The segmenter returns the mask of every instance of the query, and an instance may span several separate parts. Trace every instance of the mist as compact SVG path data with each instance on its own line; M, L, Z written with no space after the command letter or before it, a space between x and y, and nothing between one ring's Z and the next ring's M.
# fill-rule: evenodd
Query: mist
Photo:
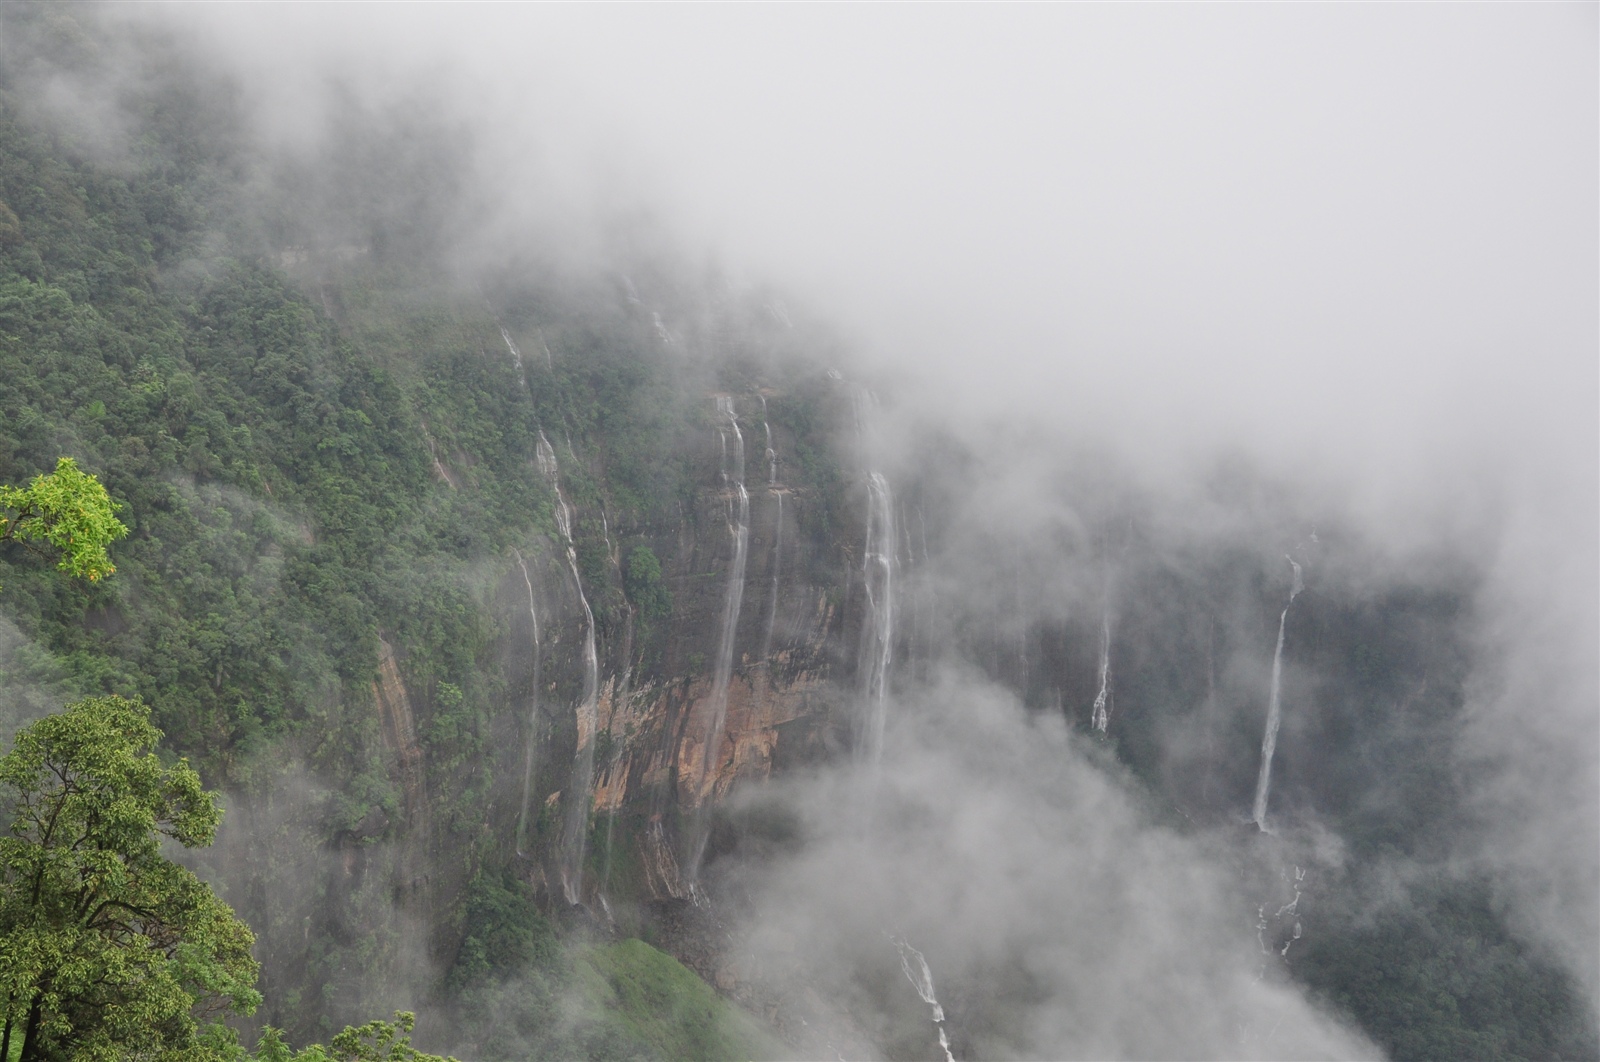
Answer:
M899 974L893 942L904 941L925 954L957 1055L972 1057L1377 1057L1377 1049L1270 974L1271 960L1253 936L1232 931L1240 887L1258 889L1268 917L1294 902L1294 889L1267 864L1232 866L1203 839L1182 838L1129 798L1114 770L1073 744L1056 719L1030 726L1010 696L968 675L946 672L888 734L882 772L866 792L860 779L843 776L798 779L756 799L744 813L755 817L774 805L799 808L796 826L806 840L800 853L769 859L752 883L761 913L740 942L740 975L768 979L801 1011L812 1001L809 1023L857 1039L817 1044L818 1052L868 1053L926 1037L926 1008ZM1307 866L1317 858L1303 837L1294 843ZM981 1026L962 1025L959 1014L986 1014Z
M924 1005L900 973L894 938L925 953L959 1053L1054 1057L1370 1057L1380 1050L1267 954L1295 940L1287 871L1405 906L1400 880L1487 873L1518 931L1550 952L1600 1005L1600 170L1596 9L1588 6L574 7L210 7L112 8L107 17L177 30L238 85L263 181L305 197L304 240L346 240L319 220L368 209L416 216L415 233L470 289L509 261L585 277L679 268L720 289L774 292L778 316L825 322L835 340L809 355L878 398L868 457L906 499L949 516L943 529L908 548L902 614L923 662L895 684L881 765L806 768L732 803L741 845L716 874L744 963L732 980L784 1004L826 1051L871 1054L906 1037ZM1306 566L1312 610L1408 588L1465 601L1449 631L1478 654L1462 685L1465 726L1444 736L1466 797L1432 853L1353 870L1315 807L1315 785L1289 791L1278 832L1260 845L1241 839L1290 553ZM1187 723L1159 734L1149 770L1213 813L1192 831L1149 802L1143 779L996 679L1004 653L1026 654L1039 631L1181 630L1196 661L1203 618L1213 691ZM432 155L395 160L385 202L356 202L327 161L361 137L425 127ZM1286 755L1310 762L1320 720L1287 721ZM1235 750L1233 776L1206 776L1201 748ZM1310 692L1317 669L1291 661L1284 682ZM65 88L53 98L114 138ZM692 322L663 302L664 329L692 332ZM1216 607L1191 604L1219 586L1232 596Z

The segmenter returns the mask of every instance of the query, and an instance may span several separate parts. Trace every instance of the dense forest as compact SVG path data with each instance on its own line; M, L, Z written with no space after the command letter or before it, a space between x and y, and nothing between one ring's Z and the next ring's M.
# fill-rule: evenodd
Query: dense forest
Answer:
M82 698L116 695L148 704L165 763L186 757L226 812L215 844L184 857L255 932L261 1008L239 1028L273 1025L298 1045L396 1010L418 1011L417 1044L468 1058L785 1057L819 1049L758 985L718 973L740 902L702 908L691 867L734 896L743 867L798 845L789 813L703 795L849 758L861 743L850 706L872 686L874 502L861 440L866 391L834 370L845 350L827 327L645 241L617 254L615 269L568 268L556 247L467 265L452 233L471 222L457 130L444 115L344 101L326 158L276 157L253 139L238 90L176 37L107 26L89 10L7 5L0 31L0 483L22 485L69 456L104 484L128 529L106 580L68 579L16 544L0 545L0 714L4 738ZM1567 973L1514 927L1489 882L1438 870L1462 821L1449 746L1471 670L1474 568L1456 556L1408 579L1356 580L1365 547L1328 520L1280 633L1286 694L1323 711L1284 732L1276 808L1316 810L1345 848L1289 918L1239 908L1241 938L1276 936L1266 976L1296 985L1396 1058L1596 1058L1595 1021ZM1131 492L1100 505L1062 548L1094 576L1068 588L1036 575L1044 560L951 513L977 460L929 426L900 485L894 688L904 694L959 660L1014 694L1027 716L1061 718L1163 831L1236 834L1254 782L1260 716L1264 674L1226 661L1267 653L1288 593L1279 542L1308 522L1304 506L1264 504L1248 472L1223 471L1208 489L1219 506L1249 494L1249 535L1179 539ZM949 1006L959 1051L998 1050L1007 1009L957 977ZM943 554L994 559L963 598L937 572ZM731 751L697 752L705 701L721 699ZM883 1054L914 1058L938 1048L923 1028L878 1038ZM732 500L749 482L747 569ZM1098 688L1110 707L1108 728L1086 714ZM743 603L724 587L737 563ZM1093 607L1055 610L1055 594Z

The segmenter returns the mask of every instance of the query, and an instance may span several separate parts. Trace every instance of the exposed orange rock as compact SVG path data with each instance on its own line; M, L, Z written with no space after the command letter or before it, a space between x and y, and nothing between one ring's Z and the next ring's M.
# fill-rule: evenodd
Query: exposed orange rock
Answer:
M683 686L662 687L652 684L636 690L619 703L609 682L601 698L599 718L619 747L606 763L597 765L594 786L595 809L602 812L618 810L628 799L630 783L652 787L668 783L676 766L679 806L687 808L722 800L737 780L769 777L781 725L816 713L815 697L825 684L821 673L801 671L782 685L772 683L770 666L759 665L735 672L729 683L727 709L719 747L706 757L713 708L710 676L699 676ZM673 715L674 701L688 714L681 724L681 736L666 752L660 738ZM785 654L778 655L777 663L785 662Z
M378 675L373 684L373 695L379 711L383 739L386 746L397 755L407 823L412 831L425 831L425 799L423 754L416 737L415 718L410 698L399 672L393 647L381 636Z

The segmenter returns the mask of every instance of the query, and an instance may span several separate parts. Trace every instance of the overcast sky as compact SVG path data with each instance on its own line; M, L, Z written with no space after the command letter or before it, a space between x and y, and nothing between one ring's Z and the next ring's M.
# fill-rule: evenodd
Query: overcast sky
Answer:
M314 127L311 70L359 71L365 85L416 88L431 81L485 121L485 159L513 192L522 180L544 210L554 185L567 212L647 206L695 253L712 252L735 274L782 283L843 324L866 350L929 381L929 397L1042 414L1163 460L1205 438L1329 464L1408 489L1419 478L1511 459L1522 477L1539 468L1565 493L1596 475L1598 124L1594 5L463 6L216 5L169 8L168 16L218 28L226 61L251 72L280 133Z

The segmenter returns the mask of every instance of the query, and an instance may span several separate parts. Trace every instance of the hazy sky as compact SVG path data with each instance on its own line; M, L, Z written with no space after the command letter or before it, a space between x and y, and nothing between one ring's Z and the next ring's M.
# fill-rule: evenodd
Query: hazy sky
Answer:
M339 67L366 85L440 90L485 122L482 162L522 210L579 213L650 207L695 252L712 251L736 274L780 282L844 324L869 352L930 381L930 398L1035 412L1163 461L1205 438L1332 465L1407 491L1418 479L1509 460L1520 477L1541 469L1558 493L1595 479L1600 125L1594 5L440 6L243 5L168 8L171 18L219 27L226 61L251 72L280 133L314 127L311 70Z

